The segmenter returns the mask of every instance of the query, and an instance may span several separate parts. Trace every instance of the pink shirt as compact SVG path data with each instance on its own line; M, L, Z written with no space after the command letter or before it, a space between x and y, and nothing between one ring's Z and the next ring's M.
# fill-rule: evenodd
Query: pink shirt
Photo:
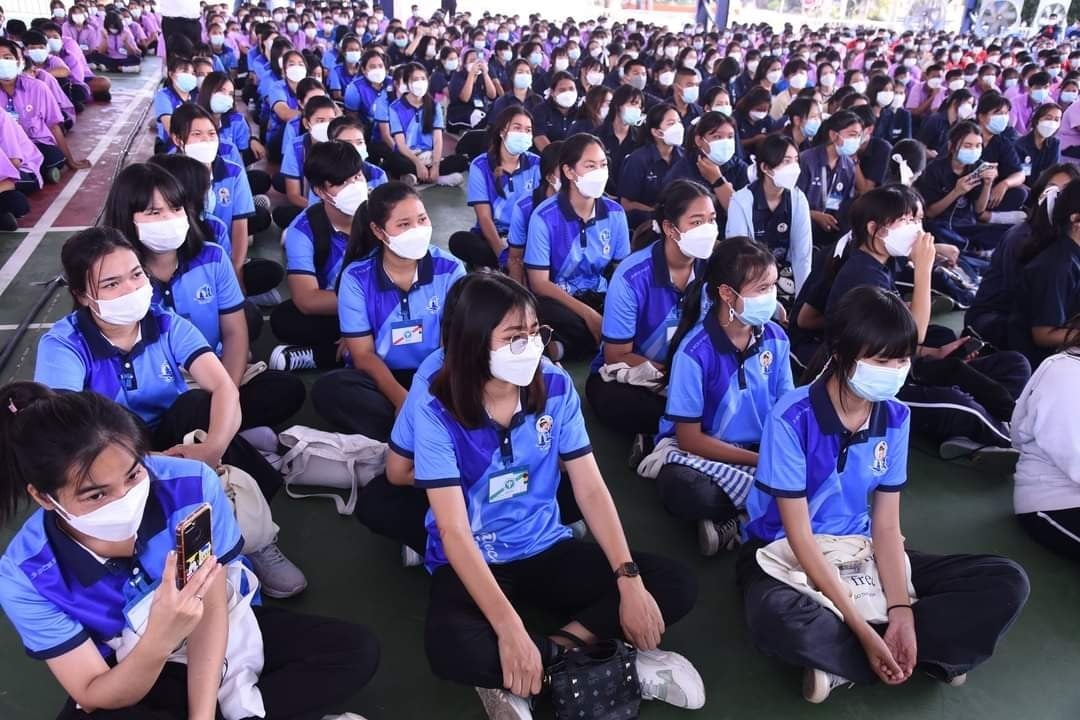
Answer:
M50 128L62 122L63 118L59 105L50 93L48 87L39 80L21 74L14 80L14 93L10 96L0 87L0 108L5 109L12 118L18 117L18 122L26 132L27 136L35 142L51 145L57 144Z
M43 162L43 156L41 152L19 124L5 112L0 112L0 148L10 163L10 158L18 158L21 162L21 168L33 174L37 178L39 188L42 184L40 169Z

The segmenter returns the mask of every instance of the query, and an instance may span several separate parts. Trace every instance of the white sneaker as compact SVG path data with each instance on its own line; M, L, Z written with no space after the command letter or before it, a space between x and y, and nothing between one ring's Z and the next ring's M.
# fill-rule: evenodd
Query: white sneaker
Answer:
M644 700L658 700L677 707L688 709L699 709L705 704L705 690L701 676L688 659L674 652L658 650L647 651L638 649L637 654L636 667Z
M317 368L314 356L314 348L308 346L290 345L278 345L272 351L268 363L269 369L279 371L293 371Z
M343 714L331 715L327 715L322 718L322 720L365 720L364 716L354 713L348 712Z
M418 176L414 173L407 173L401 176L400 181L410 187L415 187L418 183Z
M957 688L963 686L967 681L967 674L963 673L952 678L945 683L950 687Z
M296 565L286 558L275 543L271 543L263 548L246 556L250 562L261 583L261 589L264 594L272 598L281 599L291 597L300 593L307 587L307 579Z
M424 557L407 545L402 545L401 550L402 567L413 567L422 565L424 562Z
M489 720L532 720L533 716L529 701L503 689L475 688Z
M803 696L806 701L815 704L823 703L829 696L832 690L842 685L853 686L850 681L838 675L832 674L822 670L811 668L805 668L803 679Z
M437 185L445 187L456 187L462 185L465 180L463 173L452 173L437 178L436 183Z

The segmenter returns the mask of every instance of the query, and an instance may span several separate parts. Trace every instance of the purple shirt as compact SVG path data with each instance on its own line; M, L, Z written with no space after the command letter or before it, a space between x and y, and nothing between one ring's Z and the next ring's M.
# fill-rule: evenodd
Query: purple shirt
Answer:
M155 15L144 11L139 19L139 23L147 37L156 38L160 32L160 25Z
M1025 93L1012 101L1012 106L1010 112L1010 122L1021 137L1029 132L1031 119L1039 104L1033 102L1029 94Z
M1080 146L1080 102L1074 102L1071 106L1064 111L1060 128L1057 134L1063 152L1068 149L1073 147ZM1075 164L1080 164L1076 159L1063 155L1062 160L1071 162Z
M120 33L116 34L109 33L107 36L107 49L106 53L109 58L119 60L127 59L129 56L127 45L134 45L134 38L128 30L124 29Z
M71 72L72 81L83 86L89 91L87 84L85 79L94 77L88 66L85 56L75 41L66 36L63 40L63 47L59 58L67 65Z
M135 22L131 22L126 26L126 30L131 34L136 43L141 43L145 42L147 35L141 26L141 25Z
M37 178L39 188L42 184L40 170L43 160L43 156L41 152L19 124L14 121L6 112L0 112L0 148L8 159L17 158L21 161L21 168L32 173Z
M55 77L54 77L42 67L31 70L31 76L44 83L59 106L66 120L68 120L74 123L76 116L75 108L71 100L63 91Z
M910 110L918 107L926 100L927 96L934 92L925 82L920 82L916 83L912 83L907 98L905 105ZM943 103L948 94L947 89L943 90L939 88L939 92L932 102L928 114L937 111Z
M0 107L6 110L9 115L17 115L19 123L32 141L49 145L55 145L56 141L49 129L63 121L62 113L58 104L49 91L48 87L39 80L20 74L15 80L14 94L10 96L0 87Z
M63 27L63 35L72 39L84 53L97 51L101 43L101 30L97 27L88 22L81 27L66 22Z

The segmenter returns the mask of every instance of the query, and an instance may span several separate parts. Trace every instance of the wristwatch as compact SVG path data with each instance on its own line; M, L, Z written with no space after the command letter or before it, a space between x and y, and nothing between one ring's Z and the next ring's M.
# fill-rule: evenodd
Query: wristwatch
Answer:
M640 577L640 570L636 563L632 562L626 562L616 568L614 574L616 579L624 577L631 578Z

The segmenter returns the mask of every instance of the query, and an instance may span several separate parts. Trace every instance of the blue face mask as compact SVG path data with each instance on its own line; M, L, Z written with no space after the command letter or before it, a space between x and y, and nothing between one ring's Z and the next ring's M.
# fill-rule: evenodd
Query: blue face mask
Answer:
M754 327L761 327L770 320L776 312L777 300L777 293L775 285L769 292L756 296L741 296L744 308L742 312L736 314L739 320L745 324Z
M628 105L621 108L621 118L626 125L633 126L637 126L641 119L642 112L640 107Z
M981 148L959 148L956 154L957 161L964 165L972 165L980 160L982 152Z
M837 147L838 153L842 156L849 157L854 156L857 152L861 143L861 136L843 138L841 144Z
M189 93L197 88L198 80L194 74L188 73L178 73L175 77L175 83L177 88L183 92Z
M532 145L533 141L533 137L531 133L518 131L509 131L505 138L505 145L508 152L515 156L518 156L527 151Z
M906 381L910 367L910 362L896 368L880 366L872 364L859 360L853 373L849 380L849 386L858 395L864 399L873 402L878 402L894 398Z
M723 166L731 160L735 153L735 141L732 137L728 139L717 139L709 142L708 156L711 161L720 166Z
M1005 130L1008 125L1008 121L1009 119L1007 114L997 114L992 115L987 125L987 129L994 134L999 134Z
M816 135L820 129L822 122L818 117L813 119L807 119L803 126L803 131L806 136L811 138L816 136Z
M1031 91L1031 99L1036 103L1041 104L1046 102L1049 97L1049 93L1047 89L1043 88L1038 88Z

